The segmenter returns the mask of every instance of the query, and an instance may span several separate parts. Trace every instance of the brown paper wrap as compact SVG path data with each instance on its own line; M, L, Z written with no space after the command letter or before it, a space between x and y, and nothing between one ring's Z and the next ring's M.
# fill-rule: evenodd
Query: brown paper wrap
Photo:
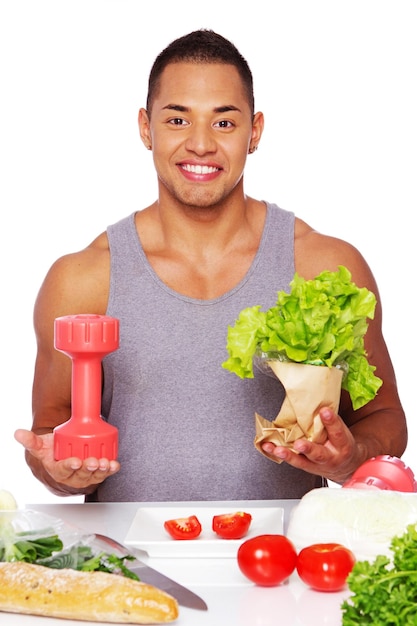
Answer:
M291 362L282 362L278 360L269 360L268 365L282 384L285 390L286 394L279 413L272 423L256 413L256 435L254 443L256 448L264 455L280 464L280 459L267 453L262 449L261 444L267 442L291 448L295 440L301 438L306 438L311 441L322 443L326 438L325 430L319 416L320 408L327 406L338 412L339 406L343 370L333 367L310 365Z

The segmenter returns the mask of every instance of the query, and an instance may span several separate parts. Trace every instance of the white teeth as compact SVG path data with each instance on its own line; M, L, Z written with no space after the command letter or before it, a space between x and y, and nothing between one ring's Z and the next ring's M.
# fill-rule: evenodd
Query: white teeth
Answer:
M199 174L208 174L216 172L218 168L210 166L202 165L196 165L186 164L182 166L182 167L186 170L192 173Z

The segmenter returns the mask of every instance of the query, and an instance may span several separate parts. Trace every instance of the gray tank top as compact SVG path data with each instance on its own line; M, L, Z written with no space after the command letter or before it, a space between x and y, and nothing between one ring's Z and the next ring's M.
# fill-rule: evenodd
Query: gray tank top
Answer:
M254 447L255 426L254 417L255 411L271 421L278 413L285 393L279 381L255 371L255 378L243 380L220 366L227 357L226 342L228 325L233 325L240 311L247 306L261 305L264 310L275 304L278 290L287 290L294 273L294 215L268 203L266 221L259 249L247 274L232 290L218 298L210 300L193 299L174 291L161 281L148 262L136 230L133 214L108 228L111 262L110 290L107 314L120 319L120 349L104 358L103 416L119 429L119 448L120 472L106 480L87 501L185 501L299 498L312 488L324 486L321 478L272 461L260 454Z

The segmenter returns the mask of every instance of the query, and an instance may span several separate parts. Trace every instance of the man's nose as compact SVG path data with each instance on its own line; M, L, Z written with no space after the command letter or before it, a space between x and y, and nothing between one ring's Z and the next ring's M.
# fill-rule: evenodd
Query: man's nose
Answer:
M202 155L208 153L212 153L216 151L217 145L214 135L213 129L202 124L196 124L191 127L187 138L186 145L187 150L189 150L199 155Z

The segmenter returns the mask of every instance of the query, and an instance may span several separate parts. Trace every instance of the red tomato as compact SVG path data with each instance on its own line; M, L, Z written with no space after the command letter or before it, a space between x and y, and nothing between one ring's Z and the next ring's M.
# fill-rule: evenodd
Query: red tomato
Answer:
M173 538L179 540L184 540L195 539L200 535L202 528L201 523L195 515L192 515L187 518L179 518L168 520L164 522L164 527L171 536Z
M238 565L242 573L250 580L256 584L262 586L274 586L278 585L287 579L292 573L296 567L297 555L295 548L291 541L283 535L275 534L266 534L251 538L242 543L238 550L237 557Z
M235 513L222 514L214 516L212 522L212 530L223 539L239 539L245 536L249 529L252 519L251 514L239 511Z
M301 580L313 589L320 591L337 591L341 590L345 587L348 574L350 573L355 563L355 556L350 550L341 544L333 543L324 543L320 544L314 544L301 550L298 556L296 568Z

